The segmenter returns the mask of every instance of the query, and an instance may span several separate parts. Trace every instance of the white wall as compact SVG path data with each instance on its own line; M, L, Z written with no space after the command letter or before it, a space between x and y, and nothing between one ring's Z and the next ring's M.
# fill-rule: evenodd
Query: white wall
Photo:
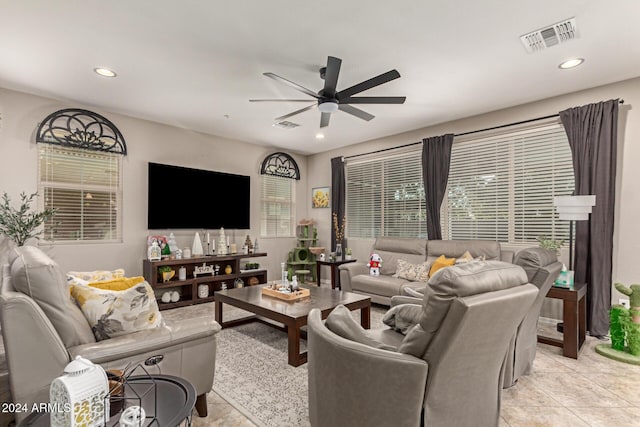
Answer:
M337 156L349 156L420 141L426 137L449 133L461 133L553 114L568 108L621 97L626 103L620 107L618 141L618 157L613 258L613 281L629 284L640 282L640 274L635 259L640 250L640 222L637 218L640 207L640 193L637 188L640 178L640 168L638 164L640 157L640 117L635 109L640 108L640 77L630 80L530 103L438 125L428 127L310 156L308 162L308 188L330 184L330 159ZM354 257L360 260L367 258L372 243L372 239L349 239L348 243L354 250ZM311 213L319 223L318 227L320 235L328 235L331 226L329 214L315 209ZM613 301L617 302L619 294L614 290ZM563 254L565 262L567 255Z
M125 268L128 275L142 275L142 261L146 255L147 217L147 162L156 162L251 176L251 230L224 230L241 247L247 234L259 240L260 250L268 252L268 257L254 259L263 266L268 266L270 278L280 277L280 262L286 260L288 251L295 246L295 239L260 239L260 206L261 182L259 172L262 160L268 155L278 150L208 135L103 111L98 108L63 102L0 88L0 160L0 193L7 192L14 202L18 200L20 192L31 193L37 191L37 148L35 142L35 131L39 122L49 114L63 108L85 108L103 115L109 119L120 129L126 141L128 153L123 162L123 242L115 244L68 244L42 247L66 270L84 270ZM182 203L185 209L234 209L225 203L225 193L234 189L212 188L210 194L204 195L202 201L180 200L179 194L168 197L167 203ZM307 161L305 157L290 153L297 160L302 176L297 185L297 219L305 217L309 200L306 182ZM173 230L180 247L191 246L195 230ZM152 234L168 234L167 230L154 230ZM6 241L0 248L6 247Z

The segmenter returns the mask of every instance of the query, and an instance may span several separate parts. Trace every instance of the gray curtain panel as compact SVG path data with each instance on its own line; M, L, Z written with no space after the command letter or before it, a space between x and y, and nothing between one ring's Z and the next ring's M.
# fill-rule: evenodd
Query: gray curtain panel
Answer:
M331 174L332 178L331 187L331 209L332 213L331 224L331 246L330 250L333 251L336 246L336 240L335 231L333 225L333 214L335 213L339 221L339 226L341 226L345 213L345 170L343 157L336 157L331 159ZM343 239L342 243L346 246L346 239Z
M591 334L596 336L607 335L609 330L609 311L611 304L611 285L615 194L617 143L618 99L568 109L560 112L560 118L566 131L571 149L574 169L576 195L596 195L596 202L589 221L576 221L575 256L575 281L588 283L587 298L587 327Z
M423 139L422 150L422 169L425 193L427 221L427 236L429 240L441 240L442 238L440 219L440 207L444 197L448 180L451 152L454 135L452 133L440 136L432 137Z

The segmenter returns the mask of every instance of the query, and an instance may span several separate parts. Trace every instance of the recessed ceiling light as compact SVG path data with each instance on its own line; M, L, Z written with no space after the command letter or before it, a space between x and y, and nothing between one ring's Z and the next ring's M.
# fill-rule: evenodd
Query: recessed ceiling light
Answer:
M561 63L558 67L561 69L568 69L576 67L580 65L584 62L584 58L573 58L575 59L570 59Z
M315 135L316 139L324 139L325 137L325 135L321 133L319 133Z
M100 67L96 67L98 68L94 68L94 72L104 77L116 77L117 74L113 71L109 69Z

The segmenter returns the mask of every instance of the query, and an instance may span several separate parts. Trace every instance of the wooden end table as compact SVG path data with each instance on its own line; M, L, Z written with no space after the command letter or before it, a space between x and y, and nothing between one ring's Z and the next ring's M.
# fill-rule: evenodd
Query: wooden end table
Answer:
M287 301L261 294L263 285L217 291L215 295L215 319L224 328L253 321L261 321L267 325L286 331L288 335L288 363L292 366L299 366L307 362L307 352L300 353L300 338L306 334L300 329L307 324L307 316L312 309L317 308L321 311L322 318L325 319L334 308L341 304L353 311L359 309L361 310L361 326L366 329L370 329L370 316L371 300L368 296L313 286L303 286L310 290L310 296L296 301ZM223 303L240 308L255 314L255 316L223 322ZM283 324L285 327L280 327L270 322L264 321L261 317Z
M569 289L557 287L551 287L546 296L549 298L561 299L563 302L563 319L564 327L562 340L542 336L538 335L537 340L538 342L563 348L563 356L577 359L580 350L585 341L586 327L586 293L587 287L586 283L574 284L574 289Z
M331 289L341 289L340 278L338 269L340 265L348 263L356 262L356 259L352 259L348 260L339 259L332 261L326 260L324 261L316 260L316 273L317 285L320 286L321 280L320 278L321 266L325 265L330 267L331 275Z

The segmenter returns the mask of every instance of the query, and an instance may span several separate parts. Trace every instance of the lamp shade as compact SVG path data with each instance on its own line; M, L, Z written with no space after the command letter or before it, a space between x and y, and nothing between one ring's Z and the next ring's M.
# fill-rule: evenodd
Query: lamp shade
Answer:
M592 206L595 206L596 200L596 195L581 195L579 196L554 196L554 203L559 215L559 219L564 220L576 221L587 220L589 219L589 215L592 211Z

